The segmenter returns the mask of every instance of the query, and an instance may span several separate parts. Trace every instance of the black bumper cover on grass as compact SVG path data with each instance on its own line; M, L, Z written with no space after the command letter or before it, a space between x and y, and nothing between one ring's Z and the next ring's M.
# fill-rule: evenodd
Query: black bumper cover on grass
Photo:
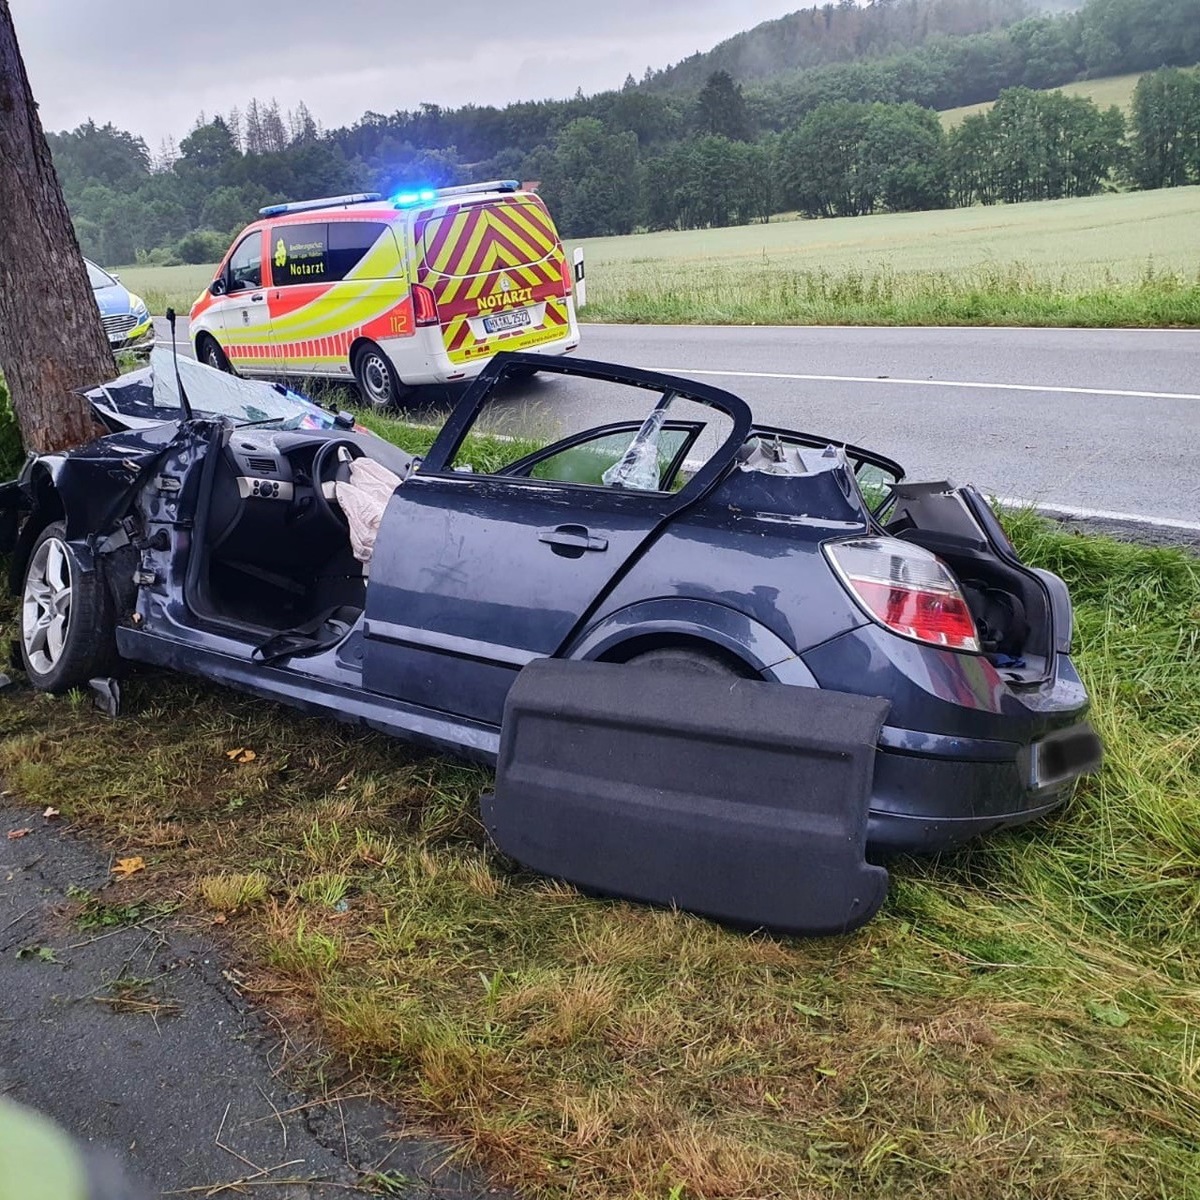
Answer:
M864 860L877 737L889 710L888 701L834 692L637 666L539 660L522 670L506 702L495 793L482 799L484 824L500 849L527 867L599 893L690 910L731 924L805 935L839 934L863 926L877 911L887 892L887 871Z

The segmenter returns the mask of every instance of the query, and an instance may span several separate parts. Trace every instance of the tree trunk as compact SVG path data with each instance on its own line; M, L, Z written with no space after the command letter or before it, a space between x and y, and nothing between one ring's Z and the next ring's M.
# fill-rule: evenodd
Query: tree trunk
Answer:
M79 444L96 434L89 403L73 390L113 379L117 372L32 95L17 41L8 0L0 0L0 361L26 448L43 454Z

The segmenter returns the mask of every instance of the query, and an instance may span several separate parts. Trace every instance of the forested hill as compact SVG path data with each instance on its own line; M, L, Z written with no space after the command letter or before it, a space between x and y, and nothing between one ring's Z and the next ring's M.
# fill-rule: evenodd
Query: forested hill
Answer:
M1200 182L1200 75L1169 69L1200 64L1200 0L1089 0L1080 8L968 34L929 33L957 11L1000 21L1009 0L879 0L865 8L845 0L797 14L800 24L837 30L850 57L743 83L716 69L697 86L660 88L655 78L589 97L454 108L426 104L389 114L367 113L351 127L325 131L303 105L290 114L261 101L200 121L186 137L153 155L137 133L89 123L48 138L85 254L113 266L135 260L209 262L224 252L231 235L267 203L348 192L448 185L490 178L537 180L565 236L578 237L743 223L793 209L812 215L845 215L1088 194L1113 186L1158 187ZM1045 91L1075 80L1146 71L1128 123L1123 113ZM999 99L994 111L946 134L934 111ZM886 53L891 38L925 37L922 43Z
M940 36L960 37L1008 27L1046 5L1023 0L876 0L861 6L849 1L804 9L761 24L722 42L710 51L697 53L666 69L647 73L642 85L654 91L698 91L713 72L726 71L736 82L747 83L806 68L870 58L881 58L921 46ZM1060 0L1074 8L1083 0Z

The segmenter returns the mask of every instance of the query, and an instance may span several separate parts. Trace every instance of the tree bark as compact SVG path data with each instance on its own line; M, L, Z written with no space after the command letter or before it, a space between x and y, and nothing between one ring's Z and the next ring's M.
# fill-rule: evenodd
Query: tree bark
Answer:
M32 95L19 49L8 0L0 0L0 361L26 448L43 454L86 442L97 433L88 402L73 390L109 380L118 374Z

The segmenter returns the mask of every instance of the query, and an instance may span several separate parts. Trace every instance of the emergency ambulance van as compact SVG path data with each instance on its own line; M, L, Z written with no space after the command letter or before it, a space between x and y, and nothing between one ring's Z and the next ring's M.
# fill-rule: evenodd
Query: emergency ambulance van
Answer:
M512 180L406 193L387 199L378 194L361 194L267 207L235 240L212 283L191 308L189 333L200 361L247 376L297 375L355 379L365 401L382 408L395 402L409 386L472 379L498 350L517 350L559 355L575 350L580 340L572 291L576 274L543 201Z

